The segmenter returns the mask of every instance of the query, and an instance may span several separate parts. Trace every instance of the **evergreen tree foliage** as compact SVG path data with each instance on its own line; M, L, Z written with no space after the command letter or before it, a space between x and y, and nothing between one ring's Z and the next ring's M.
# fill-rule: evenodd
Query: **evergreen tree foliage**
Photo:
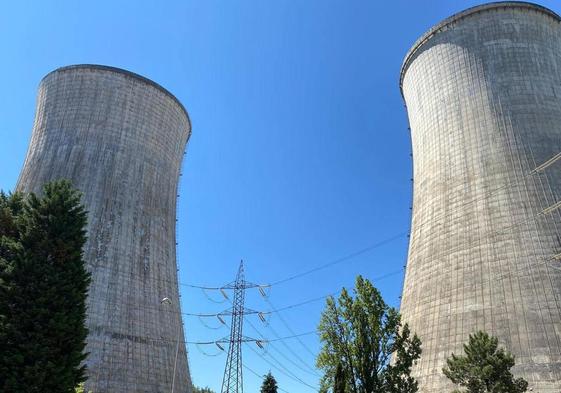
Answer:
M86 238L86 213L80 202L80 194L72 188L68 181L58 181L45 185L41 198L33 193L25 197L19 194L0 196L0 391L7 393L74 393L76 387L85 380L84 351L87 332L85 326L86 308L85 304L90 277L85 268L82 251Z
M0 392L2 389L2 382L4 373L3 368L3 360L8 360L5 356L7 349L6 345L8 341L8 328L11 324L9 311L10 305L9 298L13 285L11 278L13 271L13 264L17 254L21 253L21 250L18 220L21 214L23 207L23 200L21 194L6 195L0 191Z
M203 388L201 388L194 386L193 389L193 393L215 393L211 389L207 387Z
M263 381L263 383L260 390L260 393L276 393L278 392L278 388L276 380L270 371L265 377Z
M337 365L341 364L346 380L346 393L413 393L417 391L417 382L410 374L411 368L421 353L421 343L417 335L412 335L407 324L402 324L400 316L396 309L389 307L384 301L380 293L368 280L358 276L356 280L355 294L354 299L344 288L337 302L333 297L328 298L326 308L322 315L319 327L320 339L323 345L317 360L317 366L325 371L321 383L324 392L329 387L334 386Z
M464 344L464 355L457 356L453 354L447 360L447 366L443 368L443 373L455 384L465 388L464 392L469 393L521 393L527 391L528 383L522 378L515 379L510 370L515 364L514 356L504 349L498 347L498 339L481 330L469 336L468 344ZM453 392L461 392L457 390Z
M346 391L346 380L343 368L341 364L342 363L338 363L336 369L334 380L334 384L333 393L345 393Z

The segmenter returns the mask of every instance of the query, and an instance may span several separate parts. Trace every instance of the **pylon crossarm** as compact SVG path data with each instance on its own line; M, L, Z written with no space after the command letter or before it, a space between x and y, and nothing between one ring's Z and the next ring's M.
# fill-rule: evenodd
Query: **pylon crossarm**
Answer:
M262 343L266 343L269 341L262 339L258 339L247 337L243 337L238 340L239 343L258 342ZM230 340L228 339L222 339L215 342L214 343L218 345L219 344L223 345L224 344L230 344ZM208 343L204 343L202 344L206 344Z
M263 288L267 288L271 286L267 284L257 284L249 282L245 282L239 283L233 282L226 285L221 288L222 289L226 290L227 289L231 290L240 289Z
M257 314L268 314L271 312L263 312L255 310L250 309L248 308L244 308L243 313L244 315ZM229 316L234 315L237 311L230 309L217 314L219 316Z

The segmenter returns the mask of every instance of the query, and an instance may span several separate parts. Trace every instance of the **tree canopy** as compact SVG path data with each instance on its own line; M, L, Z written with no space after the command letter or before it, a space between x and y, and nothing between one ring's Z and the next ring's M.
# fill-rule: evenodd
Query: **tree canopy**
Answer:
M410 374L411 368L421 353L421 343L417 335L412 335L407 324L402 324L400 316L396 309L388 306L384 301L380 293L368 280L358 275L353 297L344 288L337 301L333 297L329 297L319 325L319 330L322 348L317 360L317 366L325 372L321 384L323 392L334 388L338 364L341 368L345 379L344 393L412 393L417 391L417 382Z
M59 181L45 185L42 195L0 194L0 391L7 393L74 393L76 387L85 380L84 352L87 333L85 326L86 300L90 277L84 266L82 251L86 238L86 213L80 202L80 193L73 189L68 181Z
M263 383L260 390L260 393L276 393L278 392L278 388L276 380L270 371L265 377L263 381Z
M194 386L193 389L193 393L214 393L214 391L213 391L209 388L208 387L202 388Z
M443 373L456 385L465 388L464 392L471 393L519 393L526 392L528 384L524 379L514 377L510 370L515 364L515 357L504 349L498 347L498 339L481 330L469 336L468 344L464 344L464 355L457 355L453 354L447 360L447 365L443 369ZM460 392L459 389L453 392Z

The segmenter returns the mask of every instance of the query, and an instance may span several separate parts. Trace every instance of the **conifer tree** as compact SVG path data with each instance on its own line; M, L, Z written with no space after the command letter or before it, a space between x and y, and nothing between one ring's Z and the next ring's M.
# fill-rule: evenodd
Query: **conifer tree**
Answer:
M78 385L85 380L84 351L87 332L85 327L86 299L90 276L85 268L82 251L86 238L86 213L80 202L80 194L72 188L68 181L58 181L46 185L41 196L30 194L24 198L20 195L0 196L0 390L4 393L73 393Z
M262 385L260 391L260 393L276 393L278 392L278 388L276 380L271 373L270 371L265 377Z
M20 250L18 221L23 205L22 198L20 194L7 195L0 191L0 392L2 387L2 382L6 373L3 368L3 364L7 364L8 360L7 356L8 330L11 325L10 315L9 311L10 307L10 293L13 287L13 283L11 279L11 275L13 271L13 265L16 255Z
M193 393L214 393L214 391L213 391L209 388L208 387L202 388L195 386L193 386Z
M514 378L510 370L515 364L514 356L504 349L498 347L498 339L481 330L469 336L468 344L464 344L465 355L458 356L453 354L447 360L447 366L443 368L443 373L455 384L466 388L465 393L519 393L526 392L528 384L523 378ZM457 389L454 393L460 393Z

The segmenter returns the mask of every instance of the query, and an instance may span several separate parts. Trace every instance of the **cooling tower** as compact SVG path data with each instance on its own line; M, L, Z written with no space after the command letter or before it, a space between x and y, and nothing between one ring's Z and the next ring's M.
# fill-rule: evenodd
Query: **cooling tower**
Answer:
M88 211L88 240L84 250L85 259L92 278L88 301L87 325L89 332L87 343L88 390L98 393L144 393L169 392L174 383L174 392L191 393L191 385L180 313L175 249L176 203L180 167L191 128L186 110L172 94L154 82L125 70L95 65L77 65L58 69L46 76L40 83L31 141L17 190L39 192L46 181L63 178L70 179L83 194L83 201Z
M515 375L526 378L535 393L561 392L561 217L558 203L561 199L561 160L551 159L561 152L561 18L548 9L530 3L504 2L483 5L466 10L443 21L420 38L406 56L401 73L401 86L410 122L414 161L414 196L410 245L401 308L403 318L423 340L423 355L414 370L422 392L444 392L453 390L441 371L451 353L459 354L470 333L482 329L498 337L501 345L516 354Z

